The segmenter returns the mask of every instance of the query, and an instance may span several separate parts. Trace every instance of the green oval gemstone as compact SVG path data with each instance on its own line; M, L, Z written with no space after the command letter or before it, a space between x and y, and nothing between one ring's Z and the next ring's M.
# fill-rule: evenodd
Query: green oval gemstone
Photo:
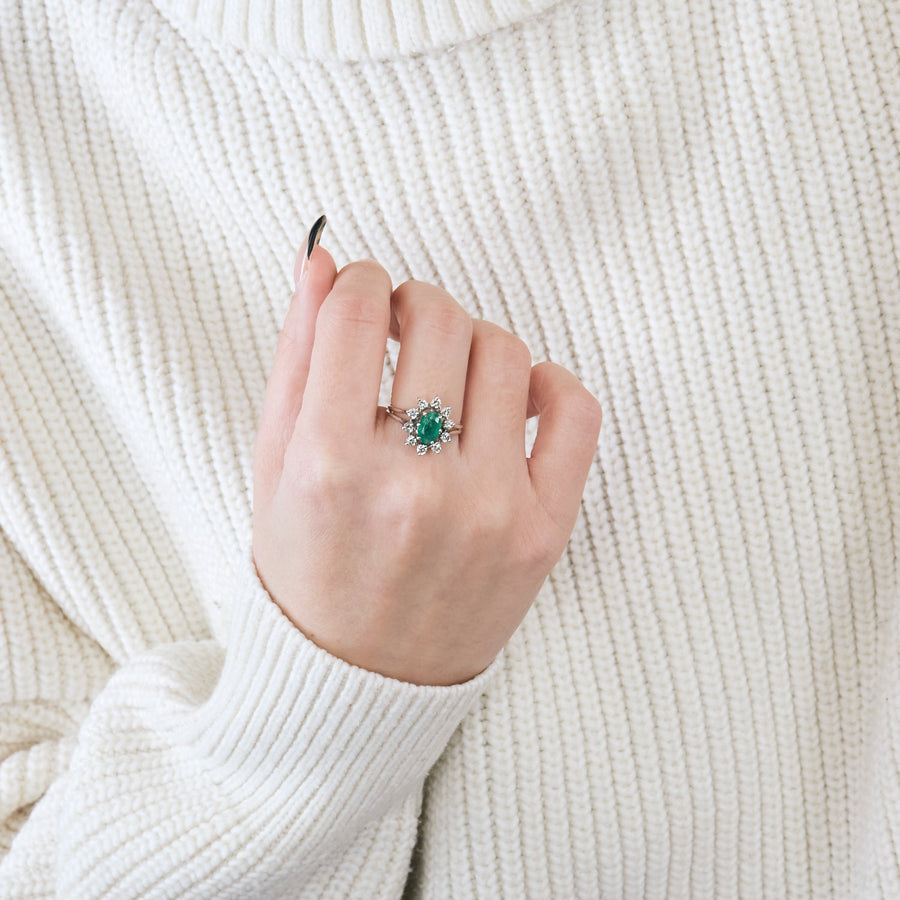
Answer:
M422 444L430 444L439 438L442 428L442 421L441 414L433 409L424 413L420 418L417 430L417 435L418 441Z

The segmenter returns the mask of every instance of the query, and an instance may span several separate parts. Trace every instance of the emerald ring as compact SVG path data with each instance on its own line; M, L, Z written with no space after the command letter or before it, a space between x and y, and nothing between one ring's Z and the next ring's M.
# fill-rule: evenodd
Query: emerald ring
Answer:
M430 449L435 453L439 453L442 445L450 440L452 434L461 432L462 426L455 424L450 418L451 407L441 407L440 398L436 396L429 404L426 400L418 399L417 407L405 410L407 418L403 418L395 408L389 405L386 409L387 414L403 423L402 430L409 433L404 444L415 446L418 454L423 455Z

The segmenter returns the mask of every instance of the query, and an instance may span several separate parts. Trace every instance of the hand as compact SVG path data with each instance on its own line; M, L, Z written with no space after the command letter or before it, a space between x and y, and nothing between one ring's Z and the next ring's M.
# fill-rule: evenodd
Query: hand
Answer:
M601 406L570 371L550 361L532 366L527 344L495 324L472 318L445 290L425 282L407 281L394 290L387 271L373 259L350 263L339 271L325 248L315 246L305 276L294 295L278 342L254 449L253 557L260 580L284 613L313 642L351 664L411 683L445 685L464 682L486 669L521 622L572 533L601 426ZM407 434L378 402L387 337L401 342L391 402L400 411L437 396L464 431L422 457L404 443ZM525 456L526 418L541 416L531 458Z

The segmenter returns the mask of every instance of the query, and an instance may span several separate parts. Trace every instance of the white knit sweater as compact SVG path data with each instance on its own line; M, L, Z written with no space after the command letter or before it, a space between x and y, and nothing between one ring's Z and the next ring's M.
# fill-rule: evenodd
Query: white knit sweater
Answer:
M900 896L900 638L897 558L900 541L900 5L880 0L560 0L21 0L0 11L0 897L119 898L856 898ZM601 438L572 539L522 624L488 671L462 686L414 686L351 666L305 639L264 592L251 564L252 448L266 382L291 291L295 251L320 212L329 216L323 242L339 265L371 255L399 282L413 277L445 286L473 315L498 323L577 375L605 408ZM388 404L398 344L388 342L381 404Z

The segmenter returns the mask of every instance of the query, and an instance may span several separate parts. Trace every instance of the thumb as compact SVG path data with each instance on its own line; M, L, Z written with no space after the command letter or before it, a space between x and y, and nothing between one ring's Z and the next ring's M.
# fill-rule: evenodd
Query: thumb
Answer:
M532 366L530 385L529 411L533 408L540 417L532 452L527 462L533 489L547 515L568 537L574 527L585 485L596 450L602 419L602 409L599 403L571 371L556 363L545 361Z
M324 215L316 221L298 253L294 269L298 281L280 334L271 371L268 380L254 450L255 492L264 500L274 493L282 471L285 450L290 440L302 403L314 340L316 320L320 306L332 288L337 272L336 265L330 253L317 244L326 223Z

